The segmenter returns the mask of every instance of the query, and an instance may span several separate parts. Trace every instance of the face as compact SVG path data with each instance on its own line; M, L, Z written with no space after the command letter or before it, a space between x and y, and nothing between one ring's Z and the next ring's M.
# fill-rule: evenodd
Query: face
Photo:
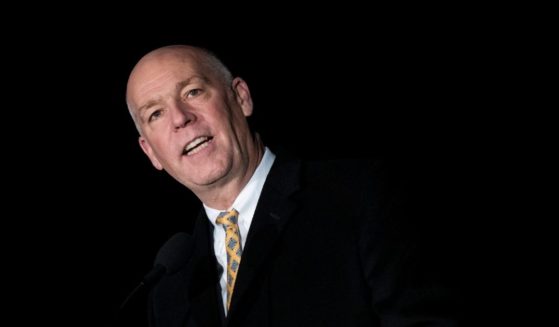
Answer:
M252 112L252 102L247 85L242 79L236 77L231 84L224 82L220 76L208 66L199 63L202 55L192 52L175 50L144 57L134 69L129 79L127 93L127 102L140 130L139 142L143 150L157 169L163 169L176 179L195 193L221 186L246 173L251 160L254 155L255 147L246 119Z

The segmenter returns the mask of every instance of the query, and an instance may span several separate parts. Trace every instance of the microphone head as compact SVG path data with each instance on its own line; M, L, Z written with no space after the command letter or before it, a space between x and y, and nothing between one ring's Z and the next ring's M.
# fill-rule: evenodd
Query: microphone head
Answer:
M165 274L172 274L180 270L189 260L193 252L193 239L188 233L180 232L172 236L160 249L154 261L154 266L163 266L165 269Z

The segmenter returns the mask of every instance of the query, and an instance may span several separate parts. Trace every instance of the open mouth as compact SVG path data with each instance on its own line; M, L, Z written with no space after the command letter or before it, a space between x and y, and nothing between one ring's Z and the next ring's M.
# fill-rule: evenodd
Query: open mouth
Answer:
M184 147L182 155L188 155L186 156L192 155L198 152L207 146L208 146L213 137L209 136L201 136L196 138L190 142Z

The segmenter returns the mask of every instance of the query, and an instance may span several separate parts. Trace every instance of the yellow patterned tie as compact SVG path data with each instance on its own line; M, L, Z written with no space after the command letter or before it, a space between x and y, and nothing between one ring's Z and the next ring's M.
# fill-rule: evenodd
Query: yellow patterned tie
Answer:
M226 233L225 242L227 257L227 310L229 308L237 274L241 258L242 250L239 228L237 223L238 219L238 212L234 209L227 212L221 212L217 218L215 223L223 225Z

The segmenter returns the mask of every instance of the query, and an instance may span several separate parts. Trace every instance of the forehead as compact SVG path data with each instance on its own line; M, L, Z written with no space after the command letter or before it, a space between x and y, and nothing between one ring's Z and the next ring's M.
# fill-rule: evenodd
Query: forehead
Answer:
M135 86L150 82L164 75L169 77L186 78L192 77L188 75L199 75L203 76L208 74L196 56L187 54L165 54L155 55L142 59L133 70L129 80L129 86Z
M188 54L172 54L162 54L143 58L135 67L130 76L127 87L127 96L129 103L137 107L139 101L147 100L145 98L152 94L162 91L166 88L173 87L178 83L194 77L198 77L204 80L208 80L211 74L210 70L198 60L197 56Z

